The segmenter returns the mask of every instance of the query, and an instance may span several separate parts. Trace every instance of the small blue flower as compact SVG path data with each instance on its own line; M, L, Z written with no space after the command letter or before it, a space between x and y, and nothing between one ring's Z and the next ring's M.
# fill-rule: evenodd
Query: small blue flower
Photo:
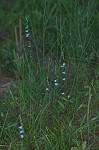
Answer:
M27 32L26 37L29 37L29 33L28 34Z
M65 78L61 79L64 81L67 79Z
M26 33L30 32L27 30L29 29L25 30Z
M25 132L22 130L21 129L20 134L23 134Z
M23 129L22 125L21 125L17 128L22 129Z
M64 68L66 63L64 62L61 67L62 68Z
M64 67L66 63L64 61L63 65Z
M24 135L21 134L20 137L22 140L24 137Z
M55 83L55 86L58 86L58 83Z
M63 92L60 94L64 95L66 93Z
M57 81L58 80L54 80L55 84Z
M62 74L66 74L65 70L63 73L62 71Z
M49 89L47 88L44 90L49 91Z
M61 67L62 68L64 68L63 64Z

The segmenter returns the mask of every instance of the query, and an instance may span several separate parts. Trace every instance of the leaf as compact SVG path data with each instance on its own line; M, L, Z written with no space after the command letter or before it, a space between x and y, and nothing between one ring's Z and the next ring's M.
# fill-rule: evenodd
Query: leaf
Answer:
M86 148L86 146L87 144L85 140L82 144L82 149L85 150Z
M79 107L77 110L78 112L81 108L85 108L86 106L84 103L84 101Z
M76 147L71 147L70 150L80 150Z
M59 104L62 109L64 109L64 104L60 101L58 101Z

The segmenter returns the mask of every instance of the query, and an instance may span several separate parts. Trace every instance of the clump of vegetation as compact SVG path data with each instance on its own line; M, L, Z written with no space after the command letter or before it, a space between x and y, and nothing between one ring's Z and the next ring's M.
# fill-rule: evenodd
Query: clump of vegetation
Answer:
M11 25L13 21L17 22L17 18L21 17L19 22L19 26L14 26L13 32L15 28L15 40L17 45L15 48L15 44L9 46L2 47L2 56L4 52L7 58L2 57L2 60L6 60L10 63L4 63L3 70L7 68L15 74L15 79L11 82L12 86L0 103L1 110L0 111L1 118L0 143L0 148L6 150L6 149L17 150L31 150L35 149L40 150L89 150L93 149L98 150L98 119L99 115L98 111L99 83L98 78L99 74L98 61L98 32L95 30L98 26L97 18L99 13L97 8L98 4L98 0L95 0L96 4L92 0L88 1L74 0L46 1L31 1L22 3L19 1L12 10L19 10L15 18L15 12L11 13L13 17L11 20ZM8 54L4 51L9 50ZM27 15L27 18L24 16ZM3 6L4 2L2 2ZM11 31L10 26L9 29Z

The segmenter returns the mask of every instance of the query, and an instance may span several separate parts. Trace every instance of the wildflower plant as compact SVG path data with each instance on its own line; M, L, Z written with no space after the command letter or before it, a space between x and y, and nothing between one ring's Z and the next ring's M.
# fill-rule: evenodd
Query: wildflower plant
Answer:
M22 120L21 115L19 117L20 122L18 126L19 133L20 135L20 137L23 141L24 137L24 132Z
M28 23L28 19L26 17L26 23L25 32L28 45L27 48L27 56L29 60L31 56L31 47L30 36Z
M22 139L24 139L24 132L23 125L21 124L20 123L18 127L19 131L20 137Z
M73 5L79 5L77 1L73 2L73 1L68 2L64 1L59 1L55 3L55 7L52 7L53 1L43 1L44 6L44 14L40 15L43 11L39 12L40 8L35 10L35 2L33 6L34 8L33 15L37 17L41 17L41 23L43 21L43 33L39 23L39 31L35 30L33 34L33 38L36 32L36 39L35 44L37 48L38 53L38 57L37 61L33 61L32 57L35 57L35 54L32 55L32 42L30 39L32 36L30 31L28 19L26 19L25 36L25 40L26 44L23 52L22 59L20 59L22 65L17 67L20 70L17 72L18 80L14 87L15 87L11 95L6 98L2 106L7 105L6 110L9 106L10 113L5 117L5 109L2 119L3 120L1 124L2 129L0 136L0 149L15 149L13 150L22 149L31 150L33 149L42 150L46 149L51 150L55 149L59 150L78 149L76 148L82 149L81 144L84 140L84 149L97 149L92 147L98 138L96 132L99 127L97 123L98 122L97 115L95 116L96 112L93 113L92 109L96 108L97 104L98 92L98 82L94 82L93 86L91 88L89 81L86 80L86 73L84 72L85 76L84 80L80 80L79 75L81 76L83 70L79 67L81 63L78 65L72 63L76 61L75 53L79 53L78 44L83 41L85 45L85 49L90 46L91 49L90 41L90 37L87 46L86 43L87 36L82 38L81 37L80 32L86 32L87 28L83 30L83 27L85 27L85 21L90 13L89 9L87 9L87 1L86 6L84 7L80 7L79 11L75 12L77 7L70 7ZM17 130L14 132L11 128L16 127L15 123L12 118L17 118L16 117L13 112L20 113L19 118L18 133L19 135L17 139ZM47 62L49 66L50 66L49 62L47 60L45 66L44 64L46 55L51 58L51 68L47 66ZM71 68L72 77L69 78L69 71L68 64L70 63L69 67L73 66L75 73ZM88 11L85 16L78 18L81 13L83 12L85 7ZM55 33L55 42L50 41L51 38L49 38L50 33L52 38ZM89 85L89 92L84 87L85 84ZM67 12L64 13L64 7L67 7L68 4ZM15 133L9 136L9 130ZM66 58L63 51L64 47L66 50ZM81 49L83 50L82 56L84 52L84 44ZM68 57L72 55L74 58L72 59ZM92 23L88 28L89 31L92 25ZM40 40L38 40L40 33L41 35ZM67 84L67 79L70 83L70 85ZM43 37L43 43L39 43L42 41L42 35ZM15 139L15 143L13 145L13 139ZM86 144L87 137L89 142ZM71 48L74 51L71 54ZM55 55L57 50L57 59ZM56 29L57 31L57 40L56 37ZM19 148L20 144L22 144L21 147L23 148ZM39 49L41 53L39 57ZM56 19L56 24L53 23ZM50 70L51 69L51 75L49 74ZM11 119L8 118L11 114ZM65 19L62 18L66 15ZM43 44L43 50L41 49ZM81 83L79 85L79 79ZM90 144L93 139L93 143ZM89 146L86 148L86 147L89 143ZM88 7L90 6L88 2ZM73 19L72 15L75 17ZM50 25L48 24L52 21ZM78 69L76 74L76 69ZM3 113L0 111L1 115ZM81 22L84 21L84 24ZM54 28L57 26L57 29ZM15 148L12 146L15 145ZM44 54L42 57L42 53ZM49 70L47 73L47 69ZM74 11L75 13L71 12Z

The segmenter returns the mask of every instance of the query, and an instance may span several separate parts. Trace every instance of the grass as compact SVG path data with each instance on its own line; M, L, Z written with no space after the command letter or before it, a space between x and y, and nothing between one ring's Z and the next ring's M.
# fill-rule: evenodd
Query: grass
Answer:
M6 41L2 41L2 54L5 53L5 58L2 58L2 63L5 59L9 62L0 68L2 69L9 68L10 72L15 74L15 80L12 80L12 87L1 100L0 107L1 122L0 125L0 149L3 150L55 150L98 150L99 143L98 142L98 127L99 129L98 121L99 115L98 108L99 104L98 100L99 94L99 83L98 78L99 74L98 59L98 34L99 36L98 27L98 23L99 13L97 7L99 3L97 0L94 3L92 0L84 1L72 0L48 1L44 0L42 2L38 0L37 2L33 1L21 3L19 0L16 5L12 4L14 12L10 12L11 16L10 23L16 22L20 25L15 27L16 31L17 51L14 43L12 46L11 44L5 45ZM25 33L25 27L28 26L28 32ZM12 36L11 41L9 43L13 41L14 34L11 32ZM18 21L18 17L22 18L19 24ZM27 23L25 15L26 15L29 21ZM9 25L9 32L12 29ZM10 52L10 45L13 50ZM24 134L19 132L24 130ZM5 6L4 1L1 5ZM9 49L9 53L5 52ZM22 129L18 128L22 125ZM21 133L24 137L22 139ZM8 59L6 58L13 58L14 59ZM9 4L7 8L10 8Z

